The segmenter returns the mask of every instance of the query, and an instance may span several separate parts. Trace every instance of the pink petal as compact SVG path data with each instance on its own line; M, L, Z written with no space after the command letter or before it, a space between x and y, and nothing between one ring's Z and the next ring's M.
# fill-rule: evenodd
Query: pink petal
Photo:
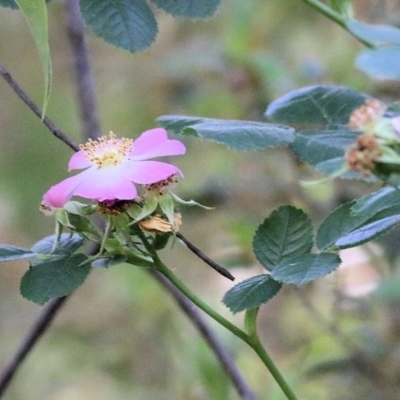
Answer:
M67 201L69 201L74 194L75 189L81 184L83 178L81 173L77 175L64 180L56 185L52 186L45 194L43 198L43 203L51 207L56 208L62 208Z
M161 181L166 179L172 175L178 174L183 177L182 172L176 167L170 164L165 163L156 161L142 161L138 162L133 161L124 163L123 168L120 173L124 178L136 183L141 184L149 184Z
M90 167L92 164L86 159L84 151L80 150L81 151L76 152L71 158L68 165L68 171L70 171L74 169L82 169Z
M129 200L135 198L137 195L137 191L133 183L121 176L121 172L120 168L113 167L103 168L98 168L92 167L81 173L84 175L84 180L74 192L75 195L90 199L94 199L99 201L119 199L120 200Z
M134 147L133 151L130 155L133 160L143 160L163 156L184 154L186 151L184 144L177 140L172 140L168 139L166 130L162 128L156 128L144 132L134 141L133 146Z

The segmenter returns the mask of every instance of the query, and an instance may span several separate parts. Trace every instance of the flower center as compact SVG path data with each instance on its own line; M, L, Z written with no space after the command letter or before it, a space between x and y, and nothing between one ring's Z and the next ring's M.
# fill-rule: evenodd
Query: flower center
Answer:
M127 156L133 149L133 139L129 139L125 138L117 139L114 133L110 130L109 137L105 136L100 137L98 141L90 139L86 144L80 145L80 149L84 152L85 157L89 162L98 166L99 167L120 165L124 160L131 160Z

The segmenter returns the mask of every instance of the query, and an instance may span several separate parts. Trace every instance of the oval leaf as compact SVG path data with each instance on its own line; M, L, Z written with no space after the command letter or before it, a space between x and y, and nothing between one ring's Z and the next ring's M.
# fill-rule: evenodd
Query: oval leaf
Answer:
M22 259L30 258L33 254L34 253L30 250L13 246L0 244L0 262L11 261L11 260Z
M294 130L289 127L266 123L235 120L226 120L210 119L194 117L170 116L162 116L156 120L171 133L193 135L202 139L211 140L237 150L255 150L280 146L286 146L294 140Z
M400 222L400 215L396 215L394 216L386 217L365 225L357 229L342 237L335 242L336 246L342 249L357 246L377 238L385 234L388 230L392 228Z
M54 253L57 254L65 252L73 253L76 250L83 245L84 239L80 235L76 234L63 233L61 234L58 242L57 247ZM42 239L32 246L31 251L37 254L51 254L54 244L57 239L57 235L52 235Z
M232 311L230 312L235 313L246 310L259 307L260 305L265 303L275 296L281 288L282 284L272 279L270 275L259 275L243 281L231 288L224 296L222 302Z
M291 206L283 206L272 212L270 216L258 227L253 240L253 250L258 260L267 270L272 271L276 265L280 264L284 259L299 255L303 255L309 253L313 245L312 236L312 225L310 220L306 213L301 210Z
M300 160L314 167L319 171L326 174L333 174L340 170L345 165L345 153L347 148L354 143L359 135L359 133L353 132L343 128L338 130L314 130L302 131L296 135L295 141L290 146L291 149ZM347 178L361 178L361 174L354 172L345 172L340 176Z
M29 269L23 277L21 281L20 290L23 297L40 305L42 305L52 298L64 296L69 294L77 288L83 283L90 271L90 265L80 265L88 258L82 254L77 254L68 258L64 258L53 261L37 264Z
M332 212L323 222L317 231L316 240L317 247L321 250L325 250L329 248L336 248L336 241L350 232L362 225L368 218L368 217L352 213L352 208L356 201L352 201L341 206Z
M276 280L283 283L301 285L322 277L329 274L339 266L341 261L338 255L333 253L321 253L319 254L309 254L286 259L285 259L277 266L276 266L272 272L272 277Z
M137 52L148 48L155 40L158 30L156 21L153 12L147 4L145 0L80 0L81 10L83 16L87 24L94 33L112 45L125 49L132 52Z
M220 4L220 0L151 0L155 5L170 14L179 17L184 17L196 19L199 18L207 18L213 16L218 8Z
M376 44L391 44L400 45L400 29L392 26L386 25L374 25L359 21L353 20L346 23L348 30L359 38L365 41Z
M269 120L280 123L299 125L317 125L322 126L343 125L347 125L351 113L362 105L369 96L345 87L326 85L317 85L303 88L289 93L271 103L265 113Z
M50 95L52 79L52 68L48 36L48 28L47 9L45 0L15 0L18 5L19 6L28 22L31 31L41 60L45 83L45 91L42 112L42 118L45 116L46 110Z
M384 47L375 49L363 51L358 57L356 61L356 66L369 75L376 78L395 79L400 79L400 47Z

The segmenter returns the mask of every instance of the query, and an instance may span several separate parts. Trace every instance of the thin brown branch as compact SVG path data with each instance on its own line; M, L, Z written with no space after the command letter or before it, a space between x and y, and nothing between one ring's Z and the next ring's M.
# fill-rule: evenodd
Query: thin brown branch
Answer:
M51 300L41 313L30 329L13 357L5 367L0 375L0 397L4 394L16 372L19 368L26 357L36 344L50 325L52 321L65 302L67 298L66 296Z
M229 279L233 281L235 280L235 277L227 270L215 262L207 256L195 246L181 234L178 232L177 234L176 232L176 237L180 239L188 248L191 251L198 257L215 270L220 274Z
M23 90L17 83L13 78L10 73L4 65L0 62L0 74L3 78L14 91L17 95L34 113L38 118L42 119L42 111L31 99ZM78 145L68 138L68 136L59 128L56 125L50 118L44 117L42 121L47 128L53 133L53 135L59 139L72 149L77 152L79 149Z
M86 44L84 33L84 25L79 6L78 0L66 0L65 4L67 32L73 55L75 67L75 76L76 80L77 96L82 124L82 136L88 139L90 138L95 140L101 136L101 132L96 102L95 87L92 73L90 67L88 50Z
M221 365L225 373L232 383L236 390L241 400L255 400L256 398L254 393L249 387L238 370L232 357L225 348L208 324L200 314L194 304L175 287L170 281L157 271L153 270L148 270L154 277L169 293L174 299L183 312L188 316L191 321L199 331L207 343L214 353Z

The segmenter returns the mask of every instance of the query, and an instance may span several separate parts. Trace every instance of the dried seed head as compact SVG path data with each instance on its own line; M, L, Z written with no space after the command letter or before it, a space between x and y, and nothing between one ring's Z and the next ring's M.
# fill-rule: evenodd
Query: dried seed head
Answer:
M368 126L368 125L372 124L381 118L386 108L384 104L376 100L372 99L368 99L361 107L353 111L350 117L348 128L355 130L365 130Z
M375 167L375 163L382 154L376 136L364 134L358 137L356 142L347 150L346 156L346 160L350 170L356 171L360 173L365 177L370 175L373 171Z

